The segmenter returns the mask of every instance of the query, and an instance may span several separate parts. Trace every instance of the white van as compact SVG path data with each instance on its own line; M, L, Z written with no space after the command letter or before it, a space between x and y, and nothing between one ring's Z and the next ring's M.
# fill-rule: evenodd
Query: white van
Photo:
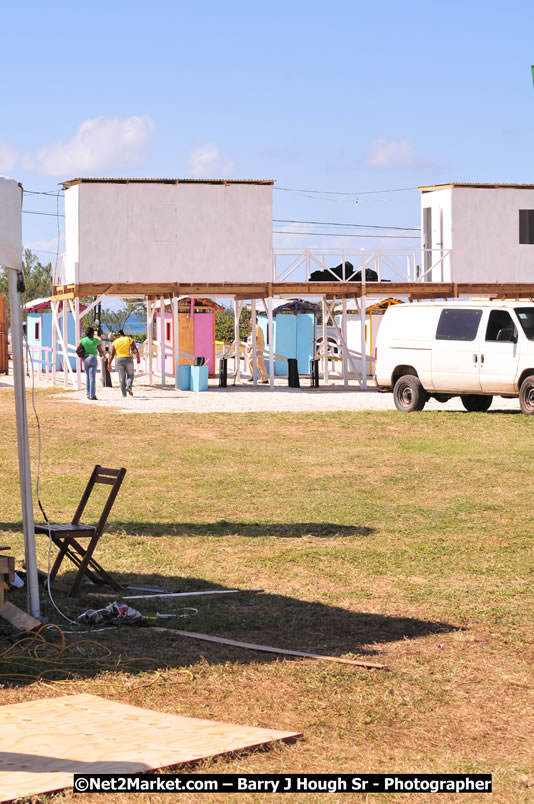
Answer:
M393 391L396 408L403 411L422 410L430 396L442 402L459 395L467 411L487 411L494 396L519 397L521 412L534 415L534 303L517 301L491 302L453 301L402 304L389 307L386 311L377 337L376 356L376 382L380 390Z

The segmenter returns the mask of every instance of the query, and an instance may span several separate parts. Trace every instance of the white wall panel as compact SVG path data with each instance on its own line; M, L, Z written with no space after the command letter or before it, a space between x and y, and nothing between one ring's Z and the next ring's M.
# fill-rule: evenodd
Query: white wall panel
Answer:
M534 190L527 188L489 187L459 187L443 188L421 193L421 208L431 207L433 220L433 239L436 231L434 222L439 220L440 209L442 210L443 232L443 249L452 249L450 268L444 277L444 281L484 283L534 283L534 245L519 244L519 209L534 209ZM445 269L449 264L445 261Z
M16 180L0 177L0 265L8 266L14 268L20 268L22 260L22 188Z
M272 185L182 183L174 184L126 183L81 183L65 189L67 268L66 282L90 283L111 282L227 282L270 281L272 277ZM79 266L76 280L74 267L77 261ZM77 200L69 200L72 193L77 193Z

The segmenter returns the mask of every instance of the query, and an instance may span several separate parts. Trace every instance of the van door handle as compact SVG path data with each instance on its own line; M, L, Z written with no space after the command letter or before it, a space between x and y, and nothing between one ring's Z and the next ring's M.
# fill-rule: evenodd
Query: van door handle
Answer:
M482 354L481 353L480 360L481 365L484 365L484 355Z
M478 357L477 355L478 354L473 354L473 360L476 365Z

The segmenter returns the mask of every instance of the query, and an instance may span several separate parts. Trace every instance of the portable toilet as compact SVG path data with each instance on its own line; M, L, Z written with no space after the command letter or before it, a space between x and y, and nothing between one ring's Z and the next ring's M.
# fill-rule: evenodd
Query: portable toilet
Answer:
M32 354L33 365L44 370L47 365L50 370L52 366L52 314L50 298L41 298L25 303L26 317L26 333L28 346ZM67 315L67 336L65 340L68 349L70 367L76 372L76 361L75 348L81 337L81 330L76 334L74 316L69 309ZM56 370L63 370L63 352L59 344L59 335L57 339ZM61 335L64 339L62 306L63 302L59 302L58 309L58 324ZM81 304L80 310L86 309Z
M273 304L273 351L277 354L289 358L297 358L298 374L310 374L310 362L315 352L316 326L317 316L321 309L319 305L300 299L284 300ZM275 360L274 373L278 376L288 376L288 365L286 360ZM263 330L266 347L268 350L268 321L265 313L258 312L258 322Z
M224 309L219 305L210 299L192 298L184 298L179 300L178 307L179 344L180 357L179 364L193 364L196 357L203 357L208 368L210 377L216 374L215 353L215 312ZM165 328L164 336L166 357L165 362L165 371L170 374L175 374L174 341L174 321L172 311L166 307L164 324ZM161 322L159 309L156 313L156 343L159 359Z

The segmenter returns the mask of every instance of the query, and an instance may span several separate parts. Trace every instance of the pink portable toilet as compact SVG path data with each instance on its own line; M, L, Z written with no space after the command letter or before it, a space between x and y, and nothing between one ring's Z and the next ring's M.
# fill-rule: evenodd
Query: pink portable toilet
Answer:
M179 334L180 364L193 364L196 357L204 357L210 376L215 376L215 311L224 309L210 299L188 298L179 300L178 312ZM175 371L174 350L174 324L172 310L165 309L165 349L166 353L165 366L166 372L172 375ZM160 311L156 309L156 341L159 360L160 336Z

